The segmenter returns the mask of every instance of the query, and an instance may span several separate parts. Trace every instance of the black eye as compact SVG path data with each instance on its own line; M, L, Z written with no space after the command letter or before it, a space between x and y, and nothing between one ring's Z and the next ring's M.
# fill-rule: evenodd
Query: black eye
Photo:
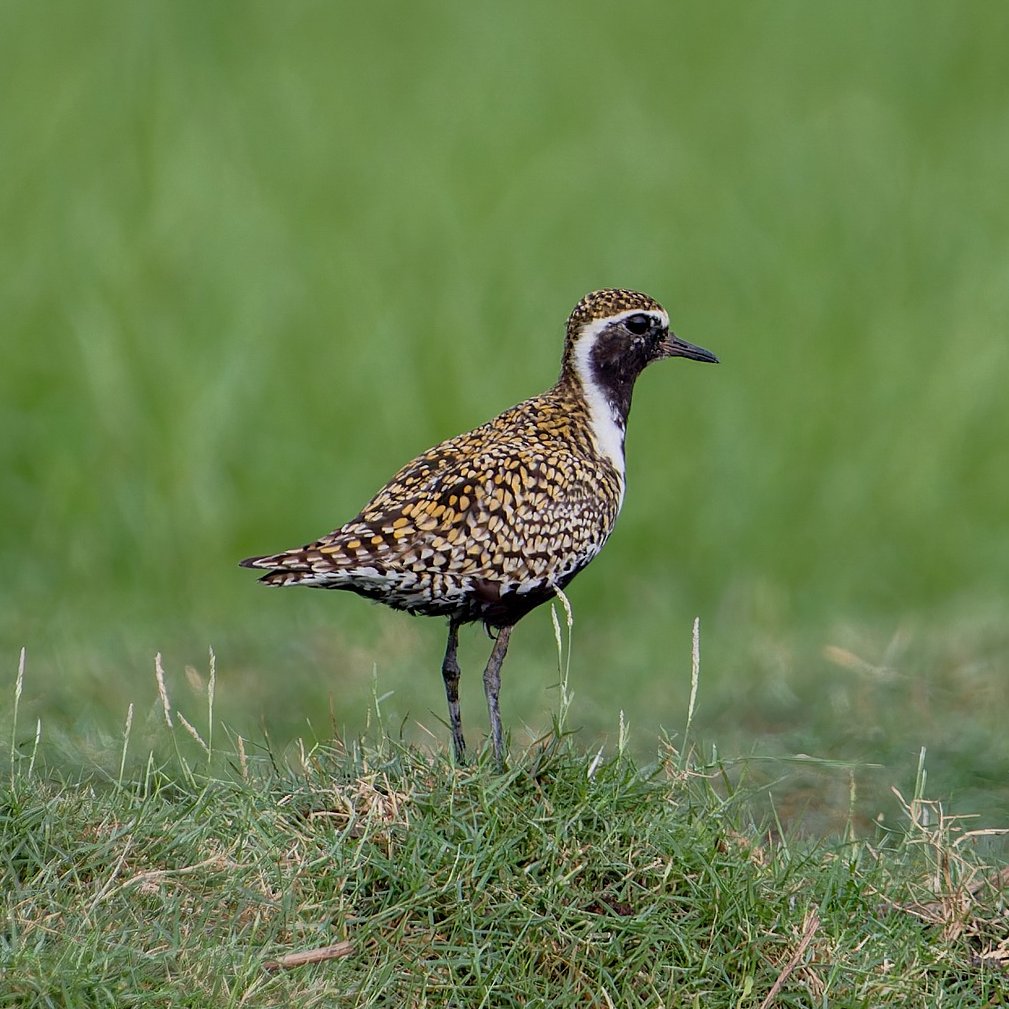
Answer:
M625 319L624 325L629 332L635 335L644 335L651 328L651 321L650 317L644 314L635 314Z

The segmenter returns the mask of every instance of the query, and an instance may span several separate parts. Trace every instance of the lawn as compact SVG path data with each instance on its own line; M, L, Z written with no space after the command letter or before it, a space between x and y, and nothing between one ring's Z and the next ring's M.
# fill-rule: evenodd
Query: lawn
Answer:
M213 737L214 675L203 687L208 711L186 717L163 688L155 718L126 721L117 752L73 779L54 774L38 741L21 751L0 787L0 870L3 916L1 1005L14 1007L409 1006L870 1006L1003 1006L1007 957L1003 903L1007 875L990 861L991 831L971 829L924 797L924 770L902 804L901 822L860 837L853 820L832 844L797 842L754 822L748 795L731 787L724 767L692 750L664 746L657 760L641 766L627 752L625 734L613 754L587 754L565 734L563 706L552 732L500 770L488 751L465 768L389 740L302 745L282 755L233 735ZM162 764L150 756L159 745L172 753Z

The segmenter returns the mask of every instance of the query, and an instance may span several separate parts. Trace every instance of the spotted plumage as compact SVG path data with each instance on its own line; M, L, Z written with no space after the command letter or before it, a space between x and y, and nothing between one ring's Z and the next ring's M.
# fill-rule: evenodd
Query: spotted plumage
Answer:
M609 288L589 294L578 303L568 319L560 379L549 391L511 408L477 429L443 442L404 466L350 522L304 547L242 561L243 566L267 570L260 580L275 586L298 585L348 590L407 612L449 618L449 640L443 667L454 745L459 759L465 754L458 700L457 633L461 624L480 620L498 635L484 676L495 752L500 760L503 746L498 707L499 674L513 624L532 609L555 595L599 552L612 531L624 497L624 434L635 379L651 361L675 355L714 363L715 356L672 335L663 307L645 294Z

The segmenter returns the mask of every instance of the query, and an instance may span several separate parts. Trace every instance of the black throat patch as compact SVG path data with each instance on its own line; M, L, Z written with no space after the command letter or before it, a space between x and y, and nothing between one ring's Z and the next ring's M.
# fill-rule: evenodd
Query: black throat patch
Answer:
M612 326L600 333L589 355L592 380L610 403L615 420L625 428L630 409L634 383L642 371L655 357L655 343L647 338L628 340L627 334L617 326Z

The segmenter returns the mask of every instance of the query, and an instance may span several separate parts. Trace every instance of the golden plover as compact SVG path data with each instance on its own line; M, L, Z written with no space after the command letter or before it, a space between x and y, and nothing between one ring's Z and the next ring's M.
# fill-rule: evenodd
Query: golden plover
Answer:
M673 335L666 311L647 294L608 288L585 295L568 317L560 378L550 390L513 407L473 431L442 442L403 467L353 519L331 533L300 548L244 560L241 566L266 570L260 581L273 586L297 585L348 590L409 613L448 617L448 640L442 667L455 754L461 761L465 753L458 694L457 640L461 624L480 621L496 639L483 675L494 754L501 761L503 742L498 702L501 668L514 624L564 587L599 553L613 529L625 492L625 428L636 378L649 363L670 356L717 363L716 356Z

